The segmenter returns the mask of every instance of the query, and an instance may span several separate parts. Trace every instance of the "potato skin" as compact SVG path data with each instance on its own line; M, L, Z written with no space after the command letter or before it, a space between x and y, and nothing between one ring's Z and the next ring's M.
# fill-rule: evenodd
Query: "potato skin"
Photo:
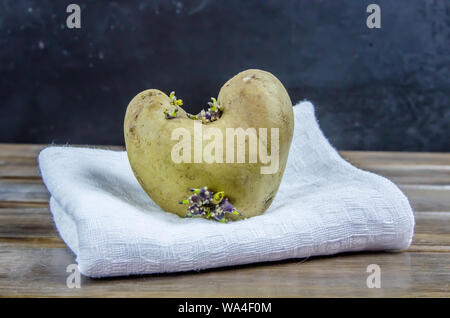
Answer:
M244 218L262 214L271 204L277 192L283 175L292 138L294 125L292 103L285 89L279 80L268 72L252 69L241 72L225 83L221 89L217 99L223 113L219 120L203 125L203 129L210 127L221 128L225 139L225 128L267 128L270 142L270 128L279 128L279 170L273 174L260 174L261 163L226 163L174 163L171 158L171 149L179 141L171 140L171 132L178 127L184 127L194 136L194 120L187 118L186 114L181 108L175 119L165 119L164 110L171 108L169 97L161 91L154 89L145 90L134 97L128 105L124 122L124 131L127 153L131 167L138 181L150 197L164 210L183 216L187 213L186 206L178 203L190 195L189 188L199 188L206 186L213 191L223 191L238 211L242 212ZM224 157L226 152L226 144L224 138Z

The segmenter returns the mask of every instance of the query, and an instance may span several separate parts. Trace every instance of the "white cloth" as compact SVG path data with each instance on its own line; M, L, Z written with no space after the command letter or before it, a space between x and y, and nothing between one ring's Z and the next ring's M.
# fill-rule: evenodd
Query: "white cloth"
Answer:
M414 225L414 217L407 199L393 183L382 177L356 168L341 158L324 137L316 121L312 104L306 101L294 106L295 122L295 131L286 169L279 191L272 205L263 215L244 220L225 224L200 218L182 218L162 210L147 196L136 180L129 165L126 152L95 149L51 146L39 153L39 163L43 179L51 194L50 207L60 235L74 253L81 273L91 277L97 277L185 271L248 263L333 254L348 251L406 249L411 243Z

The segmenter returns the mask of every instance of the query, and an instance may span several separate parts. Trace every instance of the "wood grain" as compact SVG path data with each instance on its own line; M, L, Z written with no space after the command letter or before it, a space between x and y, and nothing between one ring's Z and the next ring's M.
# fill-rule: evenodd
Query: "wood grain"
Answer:
M332 257L323 257L239 266L196 272L151 275L100 279L82 278L80 289L70 289L66 287L66 267L74 262L72 254L66 249L12 248L4 246L1 250L0 265L0 293L4 296L50 296L141 297L262 297L370 297L420 296L447 297L449 292L450 270L448 255L440 253L375 253L343 254ZM368 264L378 264L381 269L381 289L366 288L367 270Z
M367 170L385 176L398 183L403 184L450 184L450 162L449 155L444 153L421 153L399 152L374 152L352 151L340 151L340 153L345 159L361 169ZM0 144L0 177L19 177L39 178L39 173L36 158L39 152L48 145L4 144ZM95 148L118 150L123 150L124 146L95 146Z
M24 145L0 144L0 296L10 297L23 296L84 296L107 297L117 296L152 297L208 297L212 295L222 297L309 297L325 296L338 297L450 297L450 154L436 153L372 152L340 151L343 157L358 167L387 177L397 184L407 196L415 212L416 226L412 245L405 253L371 253L343 254L331 257L316 257L304 260L295 260L230 267L197 272L126 277L107 279L90 279L83 276L81 289L70 289L66 287L66 266L75 262L75 257L60 238L55 227L48 206L49 194L40 178L36 157L44 145ZM368 264L379 264L382 272L382 289L368 289L366 285ZM108 147L102 146L98 148L124 149L120 146Z
M40 179L0 179L0 201L6 202L11 201L15 202L20 201L38 203L44 203L48 202L49 198L49 194L45 186Z
M39 145L17 144L0 144L0 178L19 178L40 179L40 174L37 163L37 156L41 150L49 145ZM107 149L116 150L123 150L124 146L98 146L74 145L80 147L86 147Z
M422 212L423 211L434 211L432 212L446 211L446 212L450 211L450 190L449 186L433 186L425 185L427 186L417 185L399 185L399 187L404 193L408 198L411 205L414 211Z
M399 152L374 152L352 151L341 151L340 153L347 161L360 168L386 177L395 183L401 185L416 184L437 185L446 185L450 184L450 155L443 153L421 153Z
M40 151L48 145L32 144L16 144L0 143L0 158L10 158L17 157L28 158L32 158L36 159L37 156Z
M404 165L413 166L450 166L450 155L447 153L442 153L436 152L432 153L416 152L395 152L373 151L339 151L342 157L358 167L371 166L371 165L396 166Z
M48 248L56 248L65 247L64 243L60 238L55 226L48 207L32 208L16 207L0 208L0 243L9 244L17 244L23 247L30 247L44 245ZM446 250L450 251L450 212L415 212L416 225L414 238L411 251L441 251ZM423 245L429 247L423 250ZM429 249L434 246L438 249Z
M423 245L430 246L446 247L450 252L450 212L415 212L415 219L416 222L413 240L413 244L412 248L416 249Z
M26 204L34 204L39 207L47 203L49 198L49 194L45 186L40 179L28 179L18 178L14 179L8 178L0 178L0 202L23 202ZM426 211L450 211L450 186L442 185L438 185L402 184L397 184L409 199L414 210L419 212Z
M53 220L49 208L0 208L0 237L29 237L44 236L48 237L55 236L59 236L55 229Z

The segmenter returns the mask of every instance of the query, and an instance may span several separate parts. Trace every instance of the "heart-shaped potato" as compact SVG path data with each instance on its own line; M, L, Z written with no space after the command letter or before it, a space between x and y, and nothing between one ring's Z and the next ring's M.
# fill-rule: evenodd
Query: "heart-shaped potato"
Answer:
M293 134L294 123L292 104L287 92L279 80L269 72L252 69L239 73L224 84L219 93L217 103L221 111L221 117L215 121L206 123L193 119L167 95L156 89L145 90L134 97L128 105L124 123L125 142L130 165L139 183L150 197L164 210L184 217L187 213L187 206L179 203L191 195L190 188L201 188L206 187L213 192L224 191L226 197L243 217L250 217L262 214L271 204L277 192L284 172ZM169 111L174 113L173 118L166 115ZM176 113L172 111L175 107L179 108Z

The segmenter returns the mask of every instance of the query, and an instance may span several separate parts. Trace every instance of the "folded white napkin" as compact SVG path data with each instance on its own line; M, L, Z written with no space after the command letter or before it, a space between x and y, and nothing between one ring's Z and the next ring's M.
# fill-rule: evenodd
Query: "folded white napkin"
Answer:
M248 263L333 254L348 251L405 249L410 245L413 235L414 217L407 199L393 183L383 177L357 169L341 158L324 137L315 119L313 105L309 102L302 102L294 107L295 121L295 131L286 169L279 191L272 205L263 215L240 221L225 224L200 218L182 218L162 210L147 196L136 180L129 165L126 152L83 148L61 147L48 147L39 154L39 163L43 180L51 194L50 207L60 235L74 253L81 273L93 277L185 271Z

